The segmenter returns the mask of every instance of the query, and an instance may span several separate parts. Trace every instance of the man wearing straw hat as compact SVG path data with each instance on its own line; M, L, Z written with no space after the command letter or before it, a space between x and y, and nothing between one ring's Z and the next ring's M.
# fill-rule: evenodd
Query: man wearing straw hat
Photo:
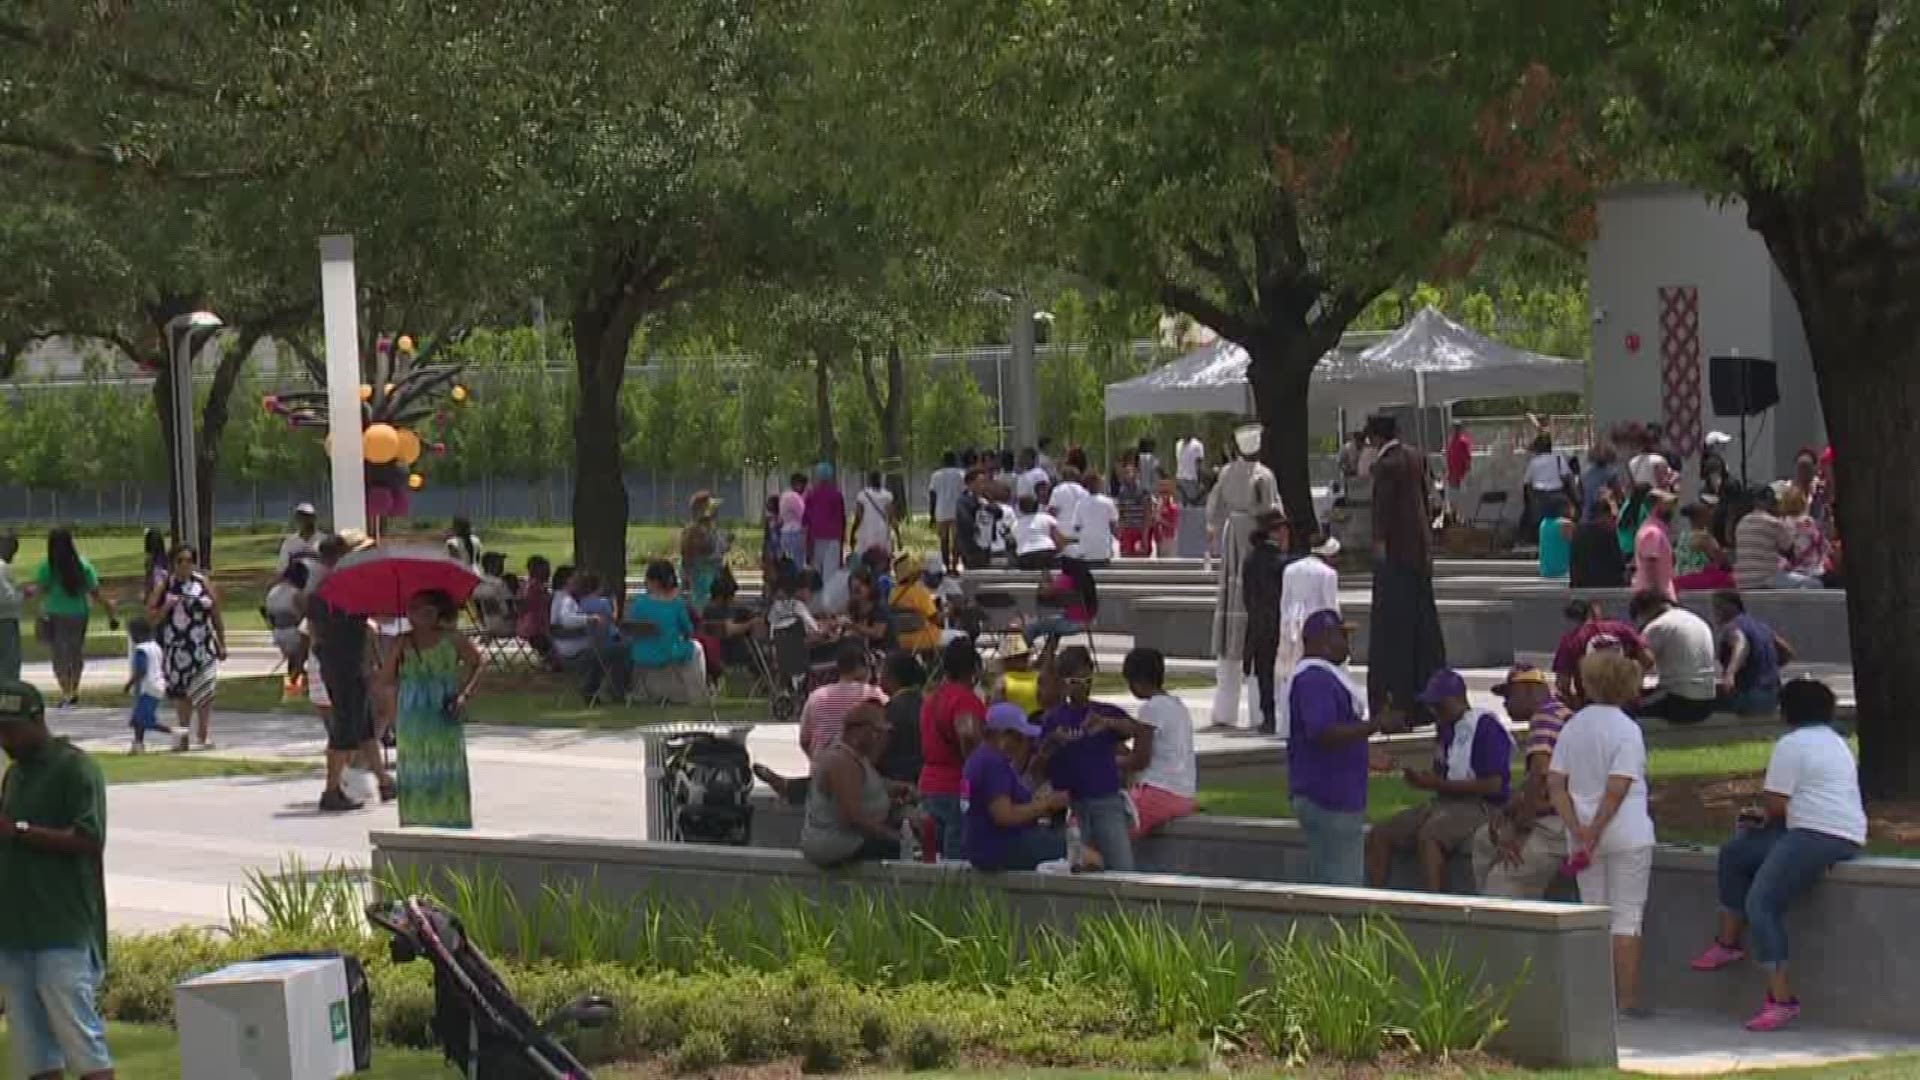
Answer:
M1221 557L1211 638L1218 672L1211 722L1214 727L1241 727L1238 718L1244 675L1243 661L1247 618L1244 595L1243 569L1258 514L1279 508L1278 485L1271 471L1256 459L1261 447L1262 426L1250 423L1235 430L1236 459L1222 469L1208 498L1206 517L1210 541L1217 541ZM1259 719L1251 716L1245 727L1258 726Z

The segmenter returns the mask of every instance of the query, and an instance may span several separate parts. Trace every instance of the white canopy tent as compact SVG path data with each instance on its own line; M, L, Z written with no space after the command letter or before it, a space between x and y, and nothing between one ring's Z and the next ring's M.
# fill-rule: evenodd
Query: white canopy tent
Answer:
M1343 348L1329 353L1315 369L1310 388L1309 411L1333 430L1338 412L1359 413L1391 405L1435 405L1464 400L1585 390L1586 368L1584 361L1539 355L1494 341L1428 307L1383 339L1356 353ZM1246 372L1250 358L1243 348L1223 339L1140 376L1105 387L1105 405L1107 420L1130 416L1205 413L1255 414Z

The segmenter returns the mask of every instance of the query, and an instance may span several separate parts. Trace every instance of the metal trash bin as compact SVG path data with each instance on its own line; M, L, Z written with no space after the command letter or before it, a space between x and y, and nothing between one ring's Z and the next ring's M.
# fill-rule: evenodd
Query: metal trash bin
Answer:
M683 796L676 788L668 769L672 743L690 736L709 735L737 744L744 750L749 735L756 725L750 723L679 722L649 726L639 729L643 751L644 799L646 816L643 837L649 841L685 841L680 820ZM745 777L746 789L751 790L752 776Z

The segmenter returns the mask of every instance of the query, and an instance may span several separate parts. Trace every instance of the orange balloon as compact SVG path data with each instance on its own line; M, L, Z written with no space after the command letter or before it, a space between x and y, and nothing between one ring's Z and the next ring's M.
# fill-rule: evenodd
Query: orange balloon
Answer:
M361 384L358 389L358 395L361 401L369 401L372 395L372 387L367 384Z
M398 441L397 460L404 465L411 465L419 459L423 450L422 442L416 433L409 429L401 428L397 430Z
M424 477L419 474L413 474L408 477L408 485L411 490L419 490L423 488L425 483Z
M363 434L363 456L367 462L378 465L393 462L398 452L400 439L397 432L392 426L382 423L377 423L367 427Z

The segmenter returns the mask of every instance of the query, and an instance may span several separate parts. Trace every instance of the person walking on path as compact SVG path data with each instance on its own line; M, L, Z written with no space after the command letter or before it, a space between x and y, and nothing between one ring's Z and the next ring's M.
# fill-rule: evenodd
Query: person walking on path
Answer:
M1400 731L1397 713L1369 721L1366 698L1346 675L1350 630L1336 611L1324 610L1308 616L1302 631L1304 655L1290 681L1287 769L1293 809L1307 840L1310 883L1359 887L1365 884L1364 836L1370 754L1367 742L1374 733Z
M847 519L844 495L833 479L833 466L823 462L816 467L815 478L804 494L804 523L808 543L809 565L824 577L840 569L844 561L844 545L847 529Z
M1257 515L1280 507L1277 484L1271 471L1256 458L1261 449L1262 427L1252 423L1234 431L1236 459L1222 469L1205 505L1209 547L1217 543L1220 554L1211 642L1216 662L1216 688L1210 720L1214 728L1238 728L1240 700L1245 677L1244 654L1247 620L1243 575Z
M225 632L216 588L197 569L196 552L189 546L177 544L171 555L172 570L168 580L148 597L147 607L166 661L165 674L168 696L175 701L177 716L175 750L186 751L190 745L200 750L213 750L210 725L218 678L218 663L226 658Z
M791 561L795 567L805 568L809 552L806 534L806 504L805 495L809 481L804 473L796 472L790 478L789 487L778 496L779 545L781 557Z
M396 740L399 760L398 777L399 824L403 827L471 828L473 822L464 727L468 705L484 663L472 640L453 629L458 607L446 592L428 589L413 596L408 605L409 628L386 659L385 682L395 688Z
M49 532L46 543L46 557L35 573L34 584L41 601L41 618L35 632L51 648L53 673L62 693L57 708L69 708L76 704L85 665L85 647L91 606L98 602L108 614L110 629L118 631L119 623L113 601L100 590L98 574L91 562L79 554L71 530L57 527Z
M1379 449L1373 464L1373 566L1368 683L1369 706L1378 713L1393 705L1409 708L1434 672L1446 666L1445 645L1440 626L1432 578L1430 484L1424 456L1399 441L1396 418L1382 414L1367 422L1368 440Z
M317 523L315 507L311 503L301 502L293 508L294 531L283 538L278 551L275 568L277 573L283 574L296 562L310 562L318 557Z
M689 596L695 610L703 610L710 598L714 582L725 565L726 544L715 522L719 504L708 491L701 490L691 497L689 523L682 532L680 546L682 569Z
M319 583L346 554L370 543L362 534L327 536L318 547L319 565L307 611L306 625L311 638L318 688L328 707L321 709L326 731L325 782L318 809L330 813L358 810L362 805L347 796L341 783L346 767L356 758L375 776L381 801L391 801L397 793L376 737L368 675L368 619L336 609L317 594ZM310 697L317 687L309 683Z
M1761 1010L1744 1025L1752 1032L1773 1032L1799 1018L1800 1003L1788 980L1785 912L1835 864L1857 858L1867 840L1868 822L1858 785L1858 768L1846 740L1832 728L1836 697L1829 688L1813 680L1797 679L1780 690L1781 716L1791 730L1775 744L1763 785L1762 805L1742 814L1742 831L1718 852L1719 929L1711 945L1691 965L1695 971L1717 971L1746 958L1740 938L1750 927L1755 961L1767 974L1768 988Z
M20 676L22 657L22 642L20 621L24 612L23 593L13 574L12 565L17 555L19 544L17 536L11 531L0 532L0 681L17 681Z
M11 764L0 781L0 1004L4 1004L10 1036L13 1077L41 1080L73 1074L84 1080L113 1080L114 1069L96 999L106 967L108 941L102 858L107 834L107 804L103 774L90 755L48 732L42 697L32 686L16 681L0 682L0 746Z
M959 455L952 451L943 454L941 467L933 472L929 480L929 497L931 516L937 532L942 567L949 573L959 569L956 526L961 495L966 486L967 472L961 466Z

